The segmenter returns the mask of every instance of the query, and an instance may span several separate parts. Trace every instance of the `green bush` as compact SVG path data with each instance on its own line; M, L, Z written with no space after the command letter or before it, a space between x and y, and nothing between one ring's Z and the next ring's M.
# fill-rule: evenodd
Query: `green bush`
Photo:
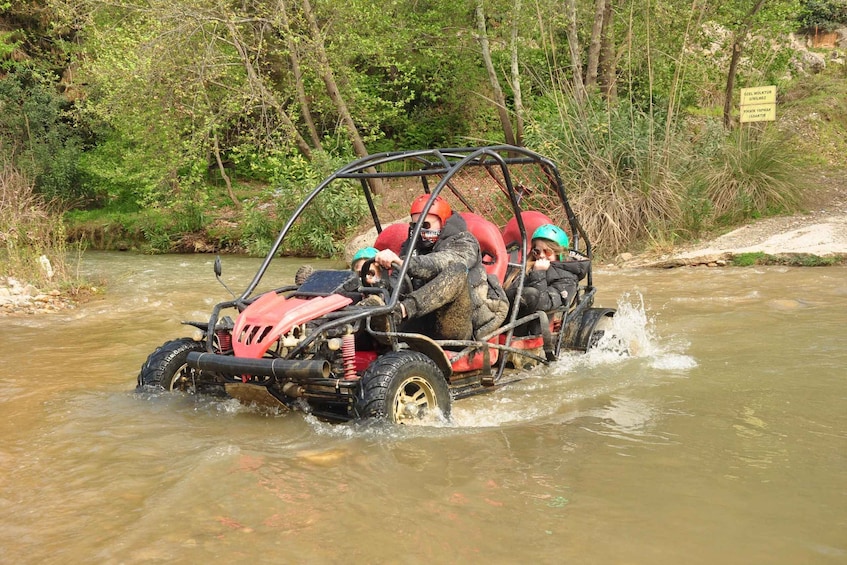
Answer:
M279 165L272 171L271 178L276 188L268 190L256 200L247 202L242 225L242 241L250 254L259 255L267 253L284 224L308 195L348 157L332 157L325 153L319 153L310 162L301 156L295 155L279 161ZM338 253L350 232L356 228L369 209L358 185L351 181L335 181L318 195L292 227L281 253L290 255L330 257Z
M847 3L843 0L802 0L801 7L797 18L800 30L810 32L817 31L830 32L847 23Z
M57 93L50 79L31 69L20 67L0 78L0 146L11 155L13 165L33 183L34 190L49 200L60 200L65 203L74 204L91 201L94 197L84 184L78 166L78 161L82 153L86 134L84 130L69 119L71 104Z

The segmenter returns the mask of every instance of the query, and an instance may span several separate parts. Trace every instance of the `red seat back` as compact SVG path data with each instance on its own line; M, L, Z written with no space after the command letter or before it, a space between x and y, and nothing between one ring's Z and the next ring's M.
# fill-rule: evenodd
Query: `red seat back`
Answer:
M403 243L408 239L409 231L409 223L401 222L386 226L383 230L377 237L374 243L374 247L379 250L390 249L399 255Z
M533 232L539 227L544 224L552 224L556 225L548 216L541 212L535 211L524 211L521 214L528 238L531 238ZM520 232L516 217L512 217L504 228L502 234L504 241L507 246L520 243Z
M496 276L502 284L504 280L508 265L508 257L505 244L502 236L496 225L479 215L469 212L465 212L460 214L465 220L468 226L468 230L474 235L479 242L483 260L483 264L487 272Z
M535 211L525 211L521 213L528 240L527 246L532 235L537 228L544 224L552 224L556 225L548 216L541 212ZM517 218L513 216L503 229L502 236L507 248L511 248L516 245L519 249L521 238ZM512 260L516 261L520 260L519 251Z

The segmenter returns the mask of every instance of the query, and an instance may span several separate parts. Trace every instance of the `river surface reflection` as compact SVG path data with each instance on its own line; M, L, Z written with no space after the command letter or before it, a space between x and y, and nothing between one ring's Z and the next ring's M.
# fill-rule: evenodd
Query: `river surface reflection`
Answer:
M483 563L541 563L748 564L847 563L847 271L845 267L645 270L633 271L597 270L598 305L619 307L618 330L635 354L626 358L609 351L569 356L496 393L457 402L450 425L421 428L322 423L298 413L267 416L234 403L177 395L136 395L133 391L140 364L162 342L191 333L180 320L206 320L212 304L229 296L213 277L211 256L147 256L89 252L82 263L88 278L104 282L107 292L75 310L36 317L4 318L0 333L0 411L0 562L7 563ZM234 291L244 288L260 260L224 257L224 279ZM299 262L287 259L271 276L276 283L292 278Z

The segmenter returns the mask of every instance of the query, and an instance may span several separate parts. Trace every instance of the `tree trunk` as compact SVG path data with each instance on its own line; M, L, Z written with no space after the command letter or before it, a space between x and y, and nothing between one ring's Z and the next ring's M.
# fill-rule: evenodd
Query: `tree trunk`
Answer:
M348 131L355 154L360 158L367 157L369 154L360 135L347 105L337 85L329 60L317 21L311 6L309 0L301 0L304 12L310 27L312 37L318 58L320 67L319 72L324 83L328 94ZM369 178L368 182L371 189L376 195L384 193L382 180L378 178Z
M515 128L515 145L519 146L523 146L523 138L524 122L523 123L524 110L522 100L520 73L518 55L518 25L521 9L521 0L515 0L515 5L513 11L512 33L511 40L511 64L512 86L514 97L514 103L516 119Z
M617 56L615 47L614 28L614 19L613 0L607 0L605 6L602 22L601 43L599 67L600 71L600 83L601 91L607 100L613 100L616 98L617 68Z
M254 67L247 50L233 22L227 22L227 28L232 39L233 45L238 53L246 72L250 85L259 92L262 102L270 104L276 111L278 116L289 133L294 139L296 144L300 151L307 159L311 159L312 154L311 149L273 93L268 89L260 75Z
M228 195L236 208L241 211L242 205L235 194L233 190L230 178L227 173L223 164L220 152L219 143L217 134L213 134L212 138L214 155L221 175L225 183Z
M606 6L612 0L596 0L594 17L588 50L585 83L586 88L591 88L597 84L601 45L602 32L604 27Z
M579 102L585 101L586 97L585 84L584 84L579 41L577 31L576 5L574 0L565 0L565 11L567 19L567 23L566 34L567 36L573 76L573 90L574 98Z
M312 141L313 146L317 149L321 147L321 141L312 117L309 102L303 84L298 52L296 43L291 30L287 11L287 7L284 0L278 0L278 12L281 18L282 28L282 34L284 35L289 53L289 57L295 84L297 99L301 109L301 114Z
M483 60L488 73L489 80L493 91L494 100L503 130L506 143L514 145L516 142L504 96L495 71L491 57L485 21L484 9L482 0L477 0L476 7L476 14L478 33L478 39L481 48Z
M732 54L727 75L723 116L723 121L725 128L729 129L733 126L732 114L733 92L738 63L741 57L743 49L743 43L752 25L752 20L763 5L765 0L757 0L756 4L752 7L749 13L745 17L739 29L734 35L732 49Z
M742 47L740 38L736 37L733 42L732 49L732 53L728 70L725 91L725 98L723 112L723 124L726 129L730 129L733 127L732 112L734 84L737 69L737 65L741 55Z

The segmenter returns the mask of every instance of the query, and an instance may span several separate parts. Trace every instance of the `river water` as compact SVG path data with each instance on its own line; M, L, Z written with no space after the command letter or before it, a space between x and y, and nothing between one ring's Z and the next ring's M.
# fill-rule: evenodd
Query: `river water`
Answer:
M147 355L164 341L190 334L180 320L206 320L212 304L229 296L213 277L211 256L142 256L114 253L88 253L81 267L88 278L106 285L106 292L74 310L35 317L4 319L0 331L0 563L489 563L766 564L847 563L847 271L844 267L644 270L634 271L596 270L599 306L618 306L617 329L634 353L627 358L608 351L569 356L510 387L455 403L451 425L423 427L323 423L298 413L268 415L225 401L177 395L135 395L136 374ZM233 290L244 288L260 260L226 256L223 278ZM289 280L300 263L287 260L271 277Z

